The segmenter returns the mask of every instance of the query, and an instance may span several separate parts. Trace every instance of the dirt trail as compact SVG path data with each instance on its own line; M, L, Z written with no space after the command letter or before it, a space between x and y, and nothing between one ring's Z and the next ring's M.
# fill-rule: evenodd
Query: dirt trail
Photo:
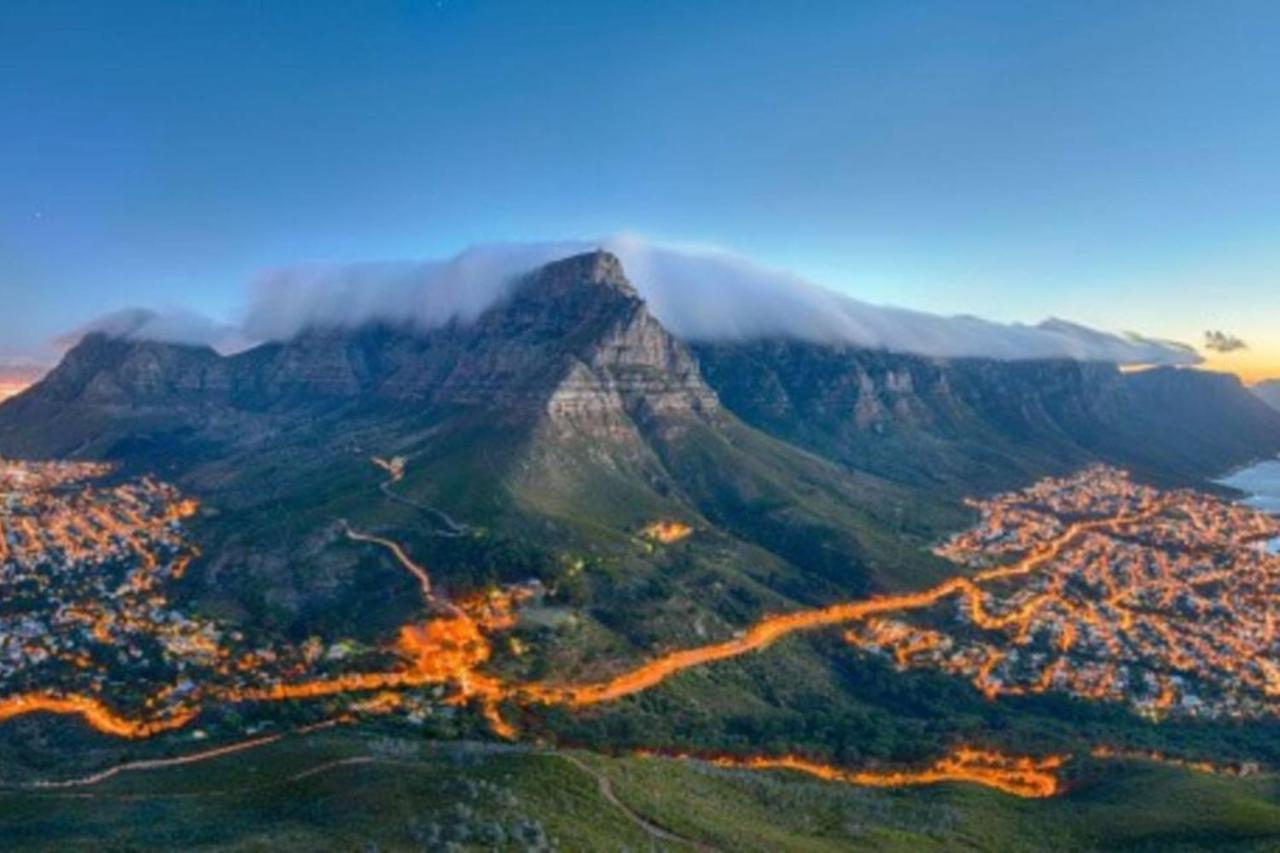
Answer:
M126 772L144 772L192 764L245 751L279 741L284 735L276 734L248 740L172 758L143 760L124 763L90 775L73 779L54 781L39 781L31 783L30 787L42 789L59 789L94 785Z
M593 768L575 755L564 753L553 753L595 779L601 794L607 801L627 817L627 819L657 841L684 846L690 846L701 851L713 851L719 849L695 840L671 832L651 822L634 811L619 799L613 789L611 781L604 773Z
M394 457L390 459L374 456L371 461L374 465L388 473L388 478L380 484L379 489L389 499L432 516L444 529L431 531L430 535L451 538L467 536L473 531L468 524L458 522L443 510L400 495L393 491L392 486L403 479L407 460L403 457Z
M351 527L344 520L343 525L346 537L352 541L376 544L390 551L403 568L410 572L418 581L425 600L429 604L435 601L431 580L429 574L424 567L413 560L403 549L399 544L394 541L359 531Z

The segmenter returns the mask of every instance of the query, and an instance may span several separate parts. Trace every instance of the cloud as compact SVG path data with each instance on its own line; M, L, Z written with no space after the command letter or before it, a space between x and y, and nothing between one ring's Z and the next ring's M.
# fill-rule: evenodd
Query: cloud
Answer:
M1217 353L1229 353L1241 350L1248 349L1248 344L1238 337L1220 330L1209 330L1205 332L1204 348Z
M98 333L114 338L210 347L224 353L236 351L249 345L235 325L217 321L198 313L184 309L173 309L161 312L140 308L125 308L100 317L56 339L55 344L62 348L69 348L89 334Z
M777 337L891 350L940 357L987 357L1001 359L1065 358L1148 364L1192 364L1201 360L1192 347L1131 334L1115 335L1059 320L1049 320L1037 325L1001 324L971 316L941 316L913 310L872 304L841 295L790 273L770 270L724 252L678 249L625 240L611 247L622 257L625 268L658 317L679 336L697 340L729 340Z
M547 262L592 248L592 243L557 243L553 244L499 244L469 249L451 258L439 260L301 266L268 272L252 284L250 304L241 326L245 337L258 340L286 340L309 328L353 328L373 322L411 324L430 329L454 320L471 321L506 294L519 276Z
M1001 359L1066 358L1142 364L1194 364L1201 359L1192 347L1131 334L1111 334L1055 319L1036 325L997 323L970 316L947 317L855 300L788 272L765 268L733 254L703 247L658 244L624 235L604 240L493 244L471 248L451 258L423 261L301 266L271 271L252 284L246 309L236 324L221 324L187 313L122 312L93 325L126 336L211 345L225 350L231 340L241 349L244 341L286 340L310 328L352 328L372 322L406 324L428 329L450 322L469 322L508 293L519 276L549 261L602 246L620 256L628 276L656 316L675 334L688 340L711 341L781 338L891 350L940 357L987 357Z

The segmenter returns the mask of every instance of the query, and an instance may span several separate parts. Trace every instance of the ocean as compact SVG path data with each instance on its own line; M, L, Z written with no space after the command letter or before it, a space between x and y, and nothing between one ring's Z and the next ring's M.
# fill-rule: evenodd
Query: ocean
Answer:
M1244 491L1250 495L1243 503L1273 514L1280 514L1280 460L1269 460L1254 465L1236 472L1217 482Z
M1217 482L1247 492L1250 496L1242 501L1246 504L1272 514L1280 515L1280 460L1269 460L1247 467ZM1273 553L1280 553L1280 537L1267 543L1267 550Z

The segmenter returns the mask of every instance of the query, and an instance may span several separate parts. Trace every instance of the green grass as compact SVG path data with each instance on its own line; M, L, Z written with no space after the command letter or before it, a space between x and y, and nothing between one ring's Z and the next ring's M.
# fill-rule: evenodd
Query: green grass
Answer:
M965 784L885 791L821 782L796 773L729 770L669 759L617 758L574 752L587 771L556 753L497 745L431 742L348 730L290 739L250 752L188 766L125 774L91 787L59 792L0 790L0 839L6 849L115 850L152 849L266 850L441 849L451 842L461 849L521 850L545 843L564 850L631 850L685 846L656 843L629 815L604 798L594 774L604 774L626 809L678 836L725 850L779 851L972 849L993 851L1246 848L1267 849L1280 844L1280 804L1274 777L1216 777L1139 762L1081 763L1066 795L1047 801L1022 800Z

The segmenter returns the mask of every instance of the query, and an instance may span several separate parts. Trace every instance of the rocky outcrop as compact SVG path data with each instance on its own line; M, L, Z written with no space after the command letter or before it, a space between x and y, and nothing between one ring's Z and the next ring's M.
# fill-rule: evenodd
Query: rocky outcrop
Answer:
M538 404L552 414L602 412L605 408L622 407L631 415L683 415L711 413L718 407L714 393L703 382L697 365L685 345L674 338L654 319L623 273L620 262L608 252L594 252L550 264L523 280L508 298L481 316L473 327L447 329L448 343L437 348L450 351L451 368L430 396L436 404Z

